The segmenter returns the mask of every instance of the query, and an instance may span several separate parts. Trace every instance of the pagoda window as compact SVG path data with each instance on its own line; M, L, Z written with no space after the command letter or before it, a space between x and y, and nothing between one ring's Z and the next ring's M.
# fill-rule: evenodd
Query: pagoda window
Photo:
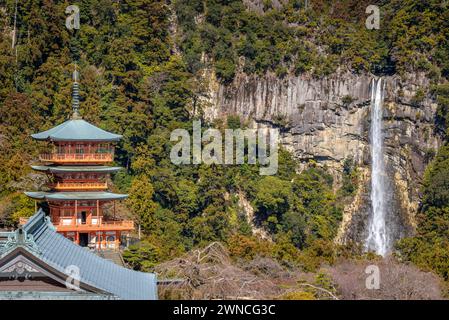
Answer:
M57 147L57 153L60 154L64 154L65 152L65 145L62 145L58 144Z
M69 210L63 209L65 210L61 210L61 216L64 217L69 217L73 216L74 213L73 210Z
M84 152L84 145L82 144L76 144L76 146L75 153L79 154L83 154Z
M101 143L101 145L100 143L97 149L97 153L109 153L110 149L109 151L109 144L105 143Z

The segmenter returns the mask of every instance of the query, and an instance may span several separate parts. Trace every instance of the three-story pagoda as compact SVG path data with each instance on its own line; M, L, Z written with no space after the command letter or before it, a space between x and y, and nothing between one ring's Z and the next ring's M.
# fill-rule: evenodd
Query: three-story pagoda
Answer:
M134 228L133 221L115 220L115 201L125 199L128 195L113 193L108 191L107 179L110 173L116 172L122 168L108 165L114 160L114 143L120 140L122 136L105 131L83 120L79 113L78 74L75 70L72 97L73 114L69 120L49 130L31 135L35 140L49 141L54 149L51 153L39 155L40 160L44 164L37 166L32 166L33 169L47 174L51 182L48 192L24 192L30 197L36 200L47 201L51 220L57 231L77 244L94 249L118 249L121 241ZM107 203L112 203L114 210L114 216L109 218L104 215L104 208Z

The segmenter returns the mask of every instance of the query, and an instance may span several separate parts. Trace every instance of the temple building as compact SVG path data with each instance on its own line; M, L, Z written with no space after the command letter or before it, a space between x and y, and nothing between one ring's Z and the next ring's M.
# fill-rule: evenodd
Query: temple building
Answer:
M119 248L122 237L133 230L133 222L115 219L115 201L123 199L128 195L108 192L107 178L109 174L118 171L121 167L109 166L114 157L114 145L122 136L103 130L83 120L79 115L78 76L75 70L73 90L73 114L69 120L49 130L31 135L35 139L45 141L51 146L52 152L40 155L41 165L33 166L35 170L46 173L50 181L48 191L26 192L29 197L41 202L34 215L22 222L16 230L0 232L0 299L77 300L149 300L158 299L156 274L134 271L105 258L106 253L119 253L114 250L88 250L84 247L95 249L115 249ZM109 207L107 217L105 205Z
M32 166L33 169L47 174L49 180L48 191L30 192L24 193L37 201L44 201L48 205L50 218L58 233L81 246L96 249L118 249L129 234L134 228L133 221L127 221L116 219L115 214L115 201L127 198L126 194L113 193L108 191L107 179L110 173L116 172L122 168L108 165L114 160L114 143L120 140L122 136L101 129L83 120L79 113L78 73L75 69L72 98L73 113L69 120L48 130L31 135L34 139L48 142L51 146L51 151L40 156L41 165ZM105 214L105 206L109 207L109 215Z
M157 279L155 274L139 272L122 267L109 260L100 257L94 253L74 243L57 232L50 219L40 208L25 224L14 231L0 232L0 300L143 300L154 300L158 298L157 291Z

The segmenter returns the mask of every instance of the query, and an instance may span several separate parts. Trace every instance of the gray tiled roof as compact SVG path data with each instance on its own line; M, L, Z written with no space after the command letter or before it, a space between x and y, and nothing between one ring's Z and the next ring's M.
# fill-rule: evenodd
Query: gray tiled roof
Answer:
M120 135L111 133L97 127L91 124L84 120L80 119L71 119L57 126L46 131L30 135L35 139L40 140L65 141L118 141L123 137Z
M152 300L157 299L157 282L156 275L151 273L143 273L121 267L96 255L85 248L80 247L56 232L53 226L42 210L40 210L30 218L23 228L27 233L32 235L39 252L34 254L41 260L64 274L67 267L72 265L77 266L80 270L80 282L95 287L112 294L122 299L131 300Z

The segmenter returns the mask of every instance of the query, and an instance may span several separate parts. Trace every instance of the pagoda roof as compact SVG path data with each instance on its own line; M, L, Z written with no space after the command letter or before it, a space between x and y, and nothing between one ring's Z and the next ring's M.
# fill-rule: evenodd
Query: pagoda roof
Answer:
M25 192L25 194L31 198L40 200L55 201L83 200L121 200L126 198L129 196L126 194L119 194L101 191L94 191L92 192Z
M78 268L79 289L71 293L55 293L59 299L70 299L74 298L83 299L113 299L136 300L157 300L157 279L155 273L144 273L122 267L93 253L78 245L58 233L43 210L39 209L27 222L23 227L8 233L6 241L0 241L0 274L18 265L27 272L40 272L48 275L63 284L72 276L73 267ZM34 299L48 299L47 295L41 298L39 292L32 292L28 295ZM0 292L7 297L14 296L15 292ZM61 294L67 296L62 298Z
M105 173L116 172L122 169L122 167L99 166L31 166L33 170L39 171L55 173L76 172L98 172Z
M34 139L39 140L64 141L117 141L121 139L123 135L114 134L99 128L82 119L71 119L57 126L45 131L31 135Z

